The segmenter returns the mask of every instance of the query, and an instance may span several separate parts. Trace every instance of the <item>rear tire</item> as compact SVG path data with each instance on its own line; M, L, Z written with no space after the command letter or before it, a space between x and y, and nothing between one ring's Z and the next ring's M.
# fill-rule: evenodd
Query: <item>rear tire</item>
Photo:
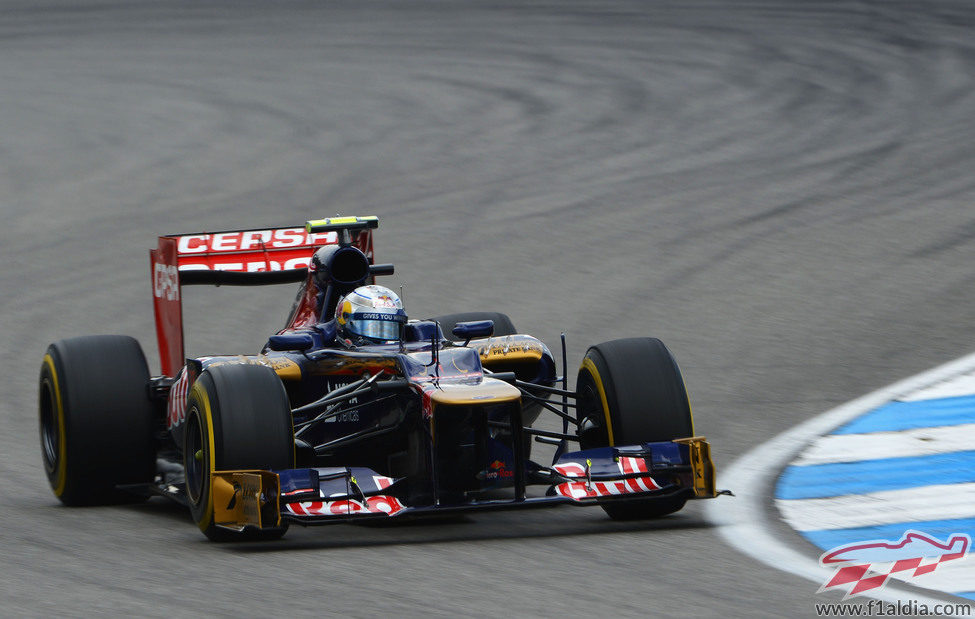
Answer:
M288 529L287 522L275 528L237 532L215 526L211 485L213 471L240 470L278 470L294 468L294 439L290 404L282 382L270 368L258 365L234 364L206 369L190 390L184 434L184 465L187 495L193 519L208 538L215 541L267 540L280 538Z
M691 410L681 373L671 353L660 340L653 338L629 338L607 342L591 347L585 355L576 383L580 444L582 449L666 441L694 436ZM680 510L686 502L686 497L674 497L601 504L603 508L612 519L624 520L659 517Z
M455 326L461 322L486 320L490 320L494 321L494 331L492 336L500 336L513 335L518 333L510 318L505 314L498 312L474 311L444 315L430 319L440 323L441 329L447 339L453 338L452 331Z
M117 489L118 485L152 483L155 475L155 449L153 435L153 407L148 393L149 372L144 355L138 342L129 336L110 335L82 337L62 340L49 345L42 362L39 383L39 425L43 463L54 494L67 506L94 505L145 500L146 496Z

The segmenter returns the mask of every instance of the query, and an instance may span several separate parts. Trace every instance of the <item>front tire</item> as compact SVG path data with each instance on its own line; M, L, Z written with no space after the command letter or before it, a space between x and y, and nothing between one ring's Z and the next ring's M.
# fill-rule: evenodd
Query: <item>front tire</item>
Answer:
M628 338L603 343L592 347L587 351L579 371L576 384L580 443L582 449L667 441L694 436L692 414L681 373L671 353L660 340L653 338ZM608 502L600 505L611 518L621 520L654 518L678 511L685 505L686 496L671 497L622 502Z
M294 468L294 439L290 404L282 382L270 368L257 365L236 364L207 368L190 390L184 434L184 464L187 496L193 518L203 533L212 541L263 540L280 538L287 531L287 522L273 528L238 532L218 527L214 522L212 483L214 471L239 470L278 470Z
M81 337L61 340L50 345L43 359L39 379L39 425L43 462L52 490L61 502L70 506L106 504L144 500L145 496L118 489L119 485L152 483L155 473L155 451L153 435L153 407L148 394L149 370L139 342L128 336L110 335Z

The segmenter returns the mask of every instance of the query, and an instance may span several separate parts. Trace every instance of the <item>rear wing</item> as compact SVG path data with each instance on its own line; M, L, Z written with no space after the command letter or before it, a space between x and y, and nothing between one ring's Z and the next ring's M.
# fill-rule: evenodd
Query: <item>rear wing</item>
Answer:
M172 377L184 363L184 356L181 290L183 285L265 285L306 281L312 256L317 248L340 243L340 235L349 235L345 240L357 247L365 254L370 263L374 263L372 230L378 226L378 217L339 217L305 222L305 227L272 228L159 236L157 249L150 249L151 273L157 338L163 375Z

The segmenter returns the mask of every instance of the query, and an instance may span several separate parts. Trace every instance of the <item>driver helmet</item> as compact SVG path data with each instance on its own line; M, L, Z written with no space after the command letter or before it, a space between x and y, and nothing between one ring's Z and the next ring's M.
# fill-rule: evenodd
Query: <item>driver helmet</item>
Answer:
M399 342L400 338L401 326L408 321L401 299L391 290L380 285L368 285L357 288L338 301L335 315L337 331L339 335L355 344Z

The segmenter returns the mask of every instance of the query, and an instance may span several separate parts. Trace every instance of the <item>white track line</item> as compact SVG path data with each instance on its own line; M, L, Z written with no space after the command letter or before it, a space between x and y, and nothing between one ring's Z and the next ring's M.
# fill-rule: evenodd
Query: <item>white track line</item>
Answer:
M907 397L900 398L904 401L915 401L962 396L975 394L975 375L968 373L911 394Z
M821 585L830 572L820 567L817 558L798 551L770 533L776 528L771 520L773 485L783 467L814 439L868 411L907 394L945 382L975 369L975 353L868 394L813 418L759 445L739 458L727 469L719 469L719 486L731 489L738 496L731 498L720 497L706 503L705 514L708 520L717 526L717 531L726 542L741 552L767 565L802 577ZM870 597L892 602L912 600L930 606L944 602L943 598L930 597L891 584Z
M859 528L905 522L922 522L938 520L951 520L975 517L975 483L930 485L913 488L891 490L824 498L775 500L785 521L794 529L801 531Z
M950 426L927 427L901 431L891 431L857 434L829 435L816 439L790 466L802 466L920 456L975 450L975 423Z

